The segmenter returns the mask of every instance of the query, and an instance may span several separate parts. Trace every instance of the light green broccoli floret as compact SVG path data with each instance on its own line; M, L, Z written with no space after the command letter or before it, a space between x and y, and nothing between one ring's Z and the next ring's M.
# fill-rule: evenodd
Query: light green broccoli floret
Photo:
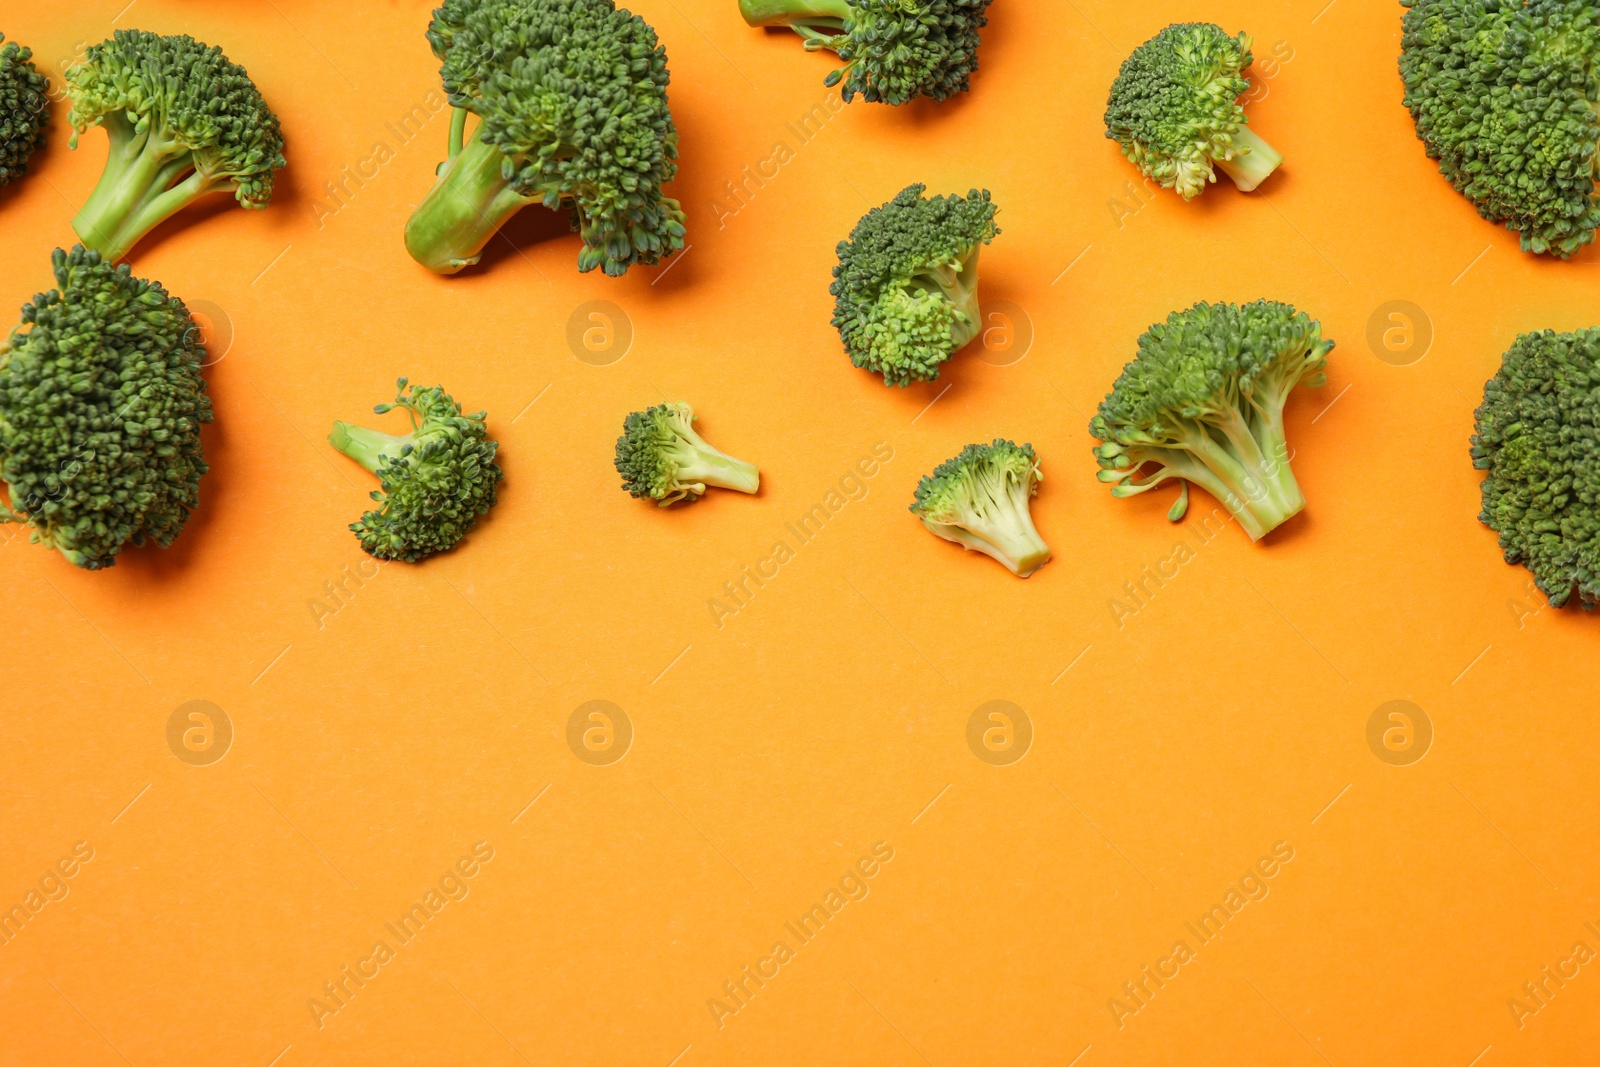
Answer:
M664 507L681 500L693 502L703 495L709 485L753 494L759 490L759 470L753 465L728 455L711 446L692 428L696 416L687 402L665 403L626 415L623 434L617 440L614 464L623 480L623 488L635 498L652 499Z
M925 527L939 537L992 557L1018 576L1026 578L1050 560L1051 552L1033 525L1030 502L1044 476L1031 443L1018 446L1009 440L997 439L990 444L972 444L919 481L910 511L921 519Z

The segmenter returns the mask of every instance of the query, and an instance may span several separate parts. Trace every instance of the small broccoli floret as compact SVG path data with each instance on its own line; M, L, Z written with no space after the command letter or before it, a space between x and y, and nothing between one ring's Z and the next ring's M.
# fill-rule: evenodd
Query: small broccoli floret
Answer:
M939 101L970 89L970 77L978 68L979 30L987 24L986 10L991 0L740 0L740 12L750 26L788 26L802 37L806 51L833 50L845 65L826 76L824 84L830 87L842 83L841 96L848 103L858 93L867 101L899 105L921 96Z
M0 188L23 176L33 153L44 145L49 116L48 80L33 66L31 49L6 41L4 34L0 32Z
M171 545L198 501L198 482L208 469L201 452L200 425L212 421L212 407L201 372L205 351L199 331L184 304L153 282L131 276L128 266L116 267L82 246L52 254L57 288L37 296L22 308L22 321L0 345L0 475L9 487L10 508L0 507L0 521L29 524L33 542L57 549L71 562L92 571L112 566L126 543Z
M435 13L428 33L454 113L448 161L441 166L436 184L408 222L405 242L414 259L432 271L450 275L478 261L485 245L510 217L531 203L569 212L583 243L577 262L581 272L601 267L608 276L620 276L636 263L655 264L684 246L684 215L678 202L662 194L662 186L676 175L678 137L667 103L667 57L650 25L607 0L447 0ZM465 138L468 112L479 120L470 138Z
M1553 606L1564 606L1576 590L1582 607L1592 610L1600 600L1600 327L1562 334L1547 330L1521 335L1504 355L1499 371L1486 385L1470 445L1474 467L1487 472L1483 481L1481 521L1497 532L1506 562L1526 566Z
M1251 85L1242 72L1252 63L1251 36L1242 32L1235 38L1211 23L1172 24L1134 51L1124 63L1111 89L1106 116L1106 136L1119 142L1126 157L1151 179L1191 200L1215 180L1215 168L1221 168L1243 192L1254 190L1284 162L1281 154L1247 127L1248 120L1238 99Z
M461 406L440 387L413 387L407 395L407 378L398 379L396 402L376 405L374 411L381 415L399 407L408 414L413 429L405 435L393 435L339 421L335 422L328 442L379 478L381 488L370 495L380 506L350 525L364 551L379 559L413 562L454 548L497 501L496 487L503 475L495 460L498 444L486 436L485 411L463 416Z
M921 519L925 527L939 537L992 557L1020 577L1025 579L1051 559L1051 552L1036 530L1031 517L1030 502L1043 478L1032 444L1017 445L1009 440L997 439L990 444L972 444L920 480L910 510Z
M220 50L185 35L163 36L139 30L117 30L111 40L89 47L83 62L66 72L72 147L76 148L79 134L93 126L103 126L109 137L107 164L93 193L72 223L83 242L112 262L122 258L149 231L193 202L211 194L231 193L244 208L260 209L272 199L275 172L286 165L279 122L244 69L228 60Z
M941 364L979 335L982 325L977 294L979 253L1000 231L993 221L997 210L987 190L973 190L966 196L939 196L923 199L924 185L914 183L882 207L871 210L837 248L838 260L830 290L836 301L833 322L854 365L882 375L886 385L902 386L938 378Z
M1306 502L1292 471L1283 425L1283 408L1296 384L1319 387L1325 383L1326 356L1335 343L1322 340L1320 324L1286 304L1262 300L1245 305L1200 303L1153 326L1140 339L1138 357L1126 366L1090 424L1090 433L1104 443L1093 449L1101 469L1098 476L1118 498L1144 493L1171 479L1180 479L1183 491L1167 516L1176 522L1186 514L1190 481L1204 488L1233 513L1252 540L1257 540L1303 509Z
M707 443L692 427L696 417L689 403L665 403L626 415L623 435L617 439L615 465L623 480L623 488L634 497L655 499L663 508L680 500L696 501L710 485L752 494L759 489L759 471L755 466L725 454Z
M1592 241L1600 219L1595 187L1600 120L1595 116L1600 90L1600 4L1586 0L1401 0L1409 9L1403 20L1400 72L1418 136L1442 172L1485 218L1519 233L1523 251L1567 257Z

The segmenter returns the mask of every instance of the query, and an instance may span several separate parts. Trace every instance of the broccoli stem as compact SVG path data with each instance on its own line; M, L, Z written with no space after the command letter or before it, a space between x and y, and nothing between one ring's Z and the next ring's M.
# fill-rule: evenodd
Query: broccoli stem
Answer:
M740 11L747 24L754 26L823 26L833 29L843 29L843 23L854 18L853 6L846 0L740 0Z
M952 356L973 341L982 331L981 309L977 294L978 274L977 267L982 244L975 244L957 263L930 268L919 273L913 281L927 291L937 290L954 305L960 316L952 325Z
M483 248L503 224L518 211L537 200L518 193L502 172L504 156L498 147L483 140L480 132L468 140L460 152L445 164L436 183L407 224L405 238L408 251L422 265L440 274L453 274L479 261Z
M1215 165L1231 178L1241 191L1249 192L1255 189L1283 163L1284 157L1267 142L1250 130L1248 126L1243 126L1232 136L1234 151L1232 159L1214 158Z
M414 443L414 435L392 435L342 421L336 421L328 439L333 447L358 463L371 473L376 474L379 469L381 457L399 458L406 445Z
M759 469L753 465L722 453L708 445L697 445L692 450L692 458L678 467L677 480L682 483L703 483L707 485L753 494L759 489Z
M465 108L453 108L449 137L448 159L454 160L461 152L464 146L465 125L468 112Z
M1222 430L1223 441L1202 430L1201 440L1194 451L1212 477L1197 476L1197 472L1185 472L1183 476L1204 487L1233 513L1252 540L1257 541L1302 510L1307 504L1289 463L1289 452L1279 412L1267 419L1253 432L1234 433L1240 427L1230 426Z

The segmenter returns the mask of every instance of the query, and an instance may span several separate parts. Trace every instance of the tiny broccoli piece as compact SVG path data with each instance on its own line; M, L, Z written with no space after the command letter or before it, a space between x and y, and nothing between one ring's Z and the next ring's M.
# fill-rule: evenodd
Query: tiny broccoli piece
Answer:
M1547 330L1521 335L1504 355L1499 371L1486 384L1470 445L1474 466L1487 472L1483 481L1481 521L1497 532L1506 562L1525 565L1553 606L1565 606L1575 590L1584 609L1593 609L1600 600L1600 422L1600 326L1565 334Z
M116 30L112 39L90 47L83 61L66 72L72 148L87 128L102 125L109 137L106 166L92 194L72 223L83 242L112 262L122 258L149 231L193 202L212 194L231 193L243 208L263 209L272 198L275 172L286 165L279 122L244 69L228 60L219 49L185 35L165 36L138 30Z
M1600 96L1600 4L1586 0L1401 0L1409 8L1403 20L1400 71L1418 137L1445 176L1487 219L1519 233L1523 251L1566 257L1593 241L1600 214L1595 192L1596 148L1600 133L1596 101Z
M496 487L503 475L495 460L498 444L486 436L485 411L463 416L461 406L440 387L412 387L408 396L406 378L398 379L396 401L374 406L379 415L398 408L408 413L412 432L396 436L337 420L328 442L379 478L381 488L370 495L380 506L350 525L364 551L379 559L413 562L454 548L497 501Z
M1025 579L1051 559L1051 552L1036 530L1031 517L1030 502L1043 478L1032 444L1017 445L1009 440L997 439L990 444L971 444L920 480L910 510L921 519L925 527L939 537L992 557L1020 577Z
M620 276L636 263L655 264L684 246L684 215L678 202L662 194L662 186L676 175L678 135L669 110L667 57L653 29L640 17L615 7L611 0L448 0L435 12L428 32L453 112L448 158L435 185L406 225L407 248L420 265L450 275L478 261L485 245L510 217L531 203L569 212L583 243L577 262L581 272L601 267L608 276ZM470 138L465 138L468 112L479 120Z
M5 42L4 34L0 32L0 188L23 176L33 153L44 145L49 116L48 80L34 67L31 50L14 42Z
M1242 72L1252 63L1251 36L1244 32L1233 38L1211 23L1172 24L1135 50L1124 63L1112 87L1105 116L1106 136L1120 143L1124 155L1148 177L1192 200L1215 180L1215 168L1221 168L1243 192L1255 189L1284 162L1281 154L1247 127L1248 119L1238 100L1251 84Z
M922 197L926 186L914 183L883 206L869 211L837 249L839 260L829 292L836 298L833 322L854 365L882 375L886 385L900 386L937 379L941 364L979 335L981 324L977 291L980 248L1001 232L993 221L997 210L987 190L973 190L966 196Z
M833 50L845 65L826 76L824 84L831 87L842 83L841 96L848 103L858 93L867 101L900 105L920 96L939 101L970 89L970 77L978 68L979 30L987 24L986 10L991 0L740 0L740 12L750 26L788 26L802 37L806 51Z
M9 488L10 508L0 507L0 521L25 523L32 528L31 541L57 549L71 562L92 571L111 566L127 543L171 545L198 501L198 482L208 469L202 454L200 426L214 417L201 370L205 350L189 310L156 283L132 276L127 266L116 267L80 246L52 254L57 287L22 307L22 321L0 345L0 475Z
M1207 490L1233 514L1254 541L1302 510L1306 502L1292 471L1283 425L1283 408L1296 384L1319 387L1325 383L1326 356L1335 343L1322 339L1320 324L1286 304L1261 300L1245 305L1200 303L1150 328L1138 341L1139 355L1125 367L1088 428L1103 443L1093 450L1100 465L1099 481L1112 484L1112 495L1123 498L1148 491L1172 478L1182 480L1182 492L1167 516L1176 522L1186 514L1190 481Z
M725 454L707 443L692 427L696 417L689 403L665 403L626 415L623 435L617 439L615 465L623 480L623 488L635 498L652 498L664 507L681 500L693 501L703 495L709 485L753 494L759 489L759 471L755 466Z

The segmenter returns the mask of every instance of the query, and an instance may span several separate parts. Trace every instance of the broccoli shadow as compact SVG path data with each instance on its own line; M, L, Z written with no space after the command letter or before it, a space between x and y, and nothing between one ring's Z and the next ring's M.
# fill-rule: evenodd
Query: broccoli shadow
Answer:
M551 210L540 204L532 204L519 211L503 224L483 250L478 263L462 270L463 275L494 269L506 261L526 258L523 249L568 237L572 246L570 266L576 272L577 256L582 244L573 225L573 215L570 209Z
M232 191L223 191L208 195L178 211L161 222L131 248L125 261L132 263L137 255L153 252L170 240L181 240L191 228L203 228L210 220L234 210L262 216L260 221L270 226L285 226L293 208L304 203L303 196L290 167L275 172L273 198L264 209L248 209L241 207Z

